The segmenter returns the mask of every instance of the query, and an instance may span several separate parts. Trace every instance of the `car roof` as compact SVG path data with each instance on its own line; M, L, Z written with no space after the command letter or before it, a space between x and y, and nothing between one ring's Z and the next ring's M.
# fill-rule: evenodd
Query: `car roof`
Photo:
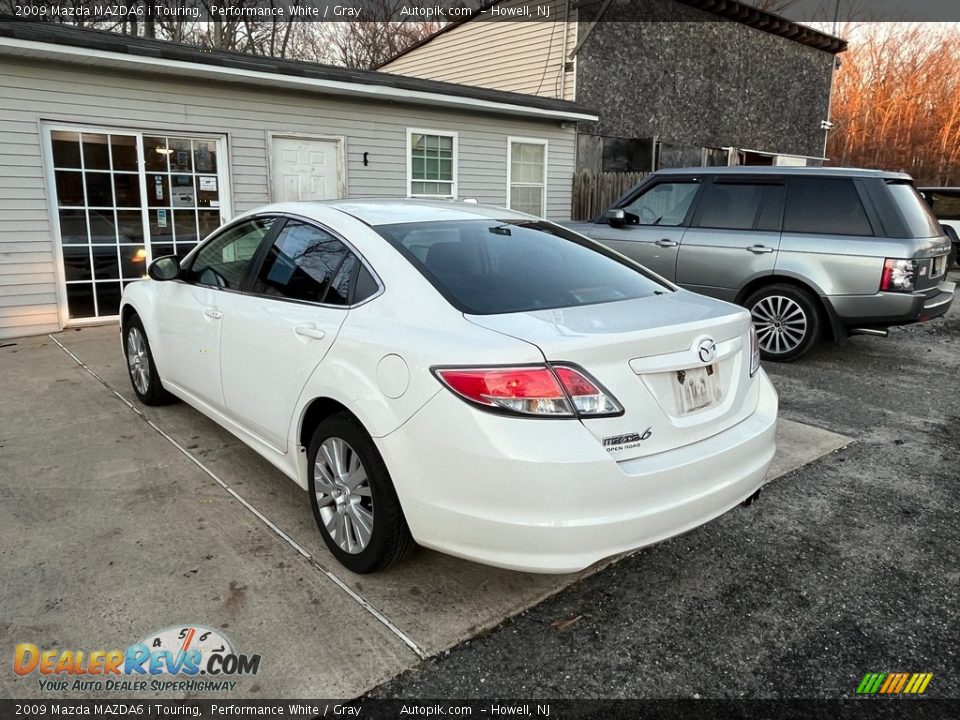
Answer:
M257 208L255 214L270 213L295 214L321 220L318 215L329 209L335 209L372 226L419 222L457 221L490 219L503 220L532 220L534 216L491 205L484 205L453 200L445 201L430 200L377 198L373 199L348 199L278 203Z
M805 167L783 166L741 166L671 168L654 171L656 175L688 174L707 175L766 175L799 176L842 177L865 177L904 180L912 180L911 176L904 173L870 169L839 167Z

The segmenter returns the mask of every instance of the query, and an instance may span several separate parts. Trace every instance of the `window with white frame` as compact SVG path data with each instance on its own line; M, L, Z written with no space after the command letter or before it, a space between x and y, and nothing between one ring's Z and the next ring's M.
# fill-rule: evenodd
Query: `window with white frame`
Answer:
M453 198L457 197L457 134L452 132L408 129L407 133L408 171L408 195L414 197L440 197Z
M545 215L547 159L547 141L529 138L508 138L509 153L508 172L508 204L509 208L541 217Z

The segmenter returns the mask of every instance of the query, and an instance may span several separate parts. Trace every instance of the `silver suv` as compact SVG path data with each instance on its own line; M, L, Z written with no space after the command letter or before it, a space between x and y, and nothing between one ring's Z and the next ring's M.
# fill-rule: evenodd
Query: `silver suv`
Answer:
M665 169L651 174L593 223L573 223L572 228L618 251L686 289L738 303L751 310L765 360L792 361L806 354L822 336L842 341L850 334L886 335L888 327L927 320L945 314L953 301L955 284L946 280L950 242L906 174L854 169L758 167Z

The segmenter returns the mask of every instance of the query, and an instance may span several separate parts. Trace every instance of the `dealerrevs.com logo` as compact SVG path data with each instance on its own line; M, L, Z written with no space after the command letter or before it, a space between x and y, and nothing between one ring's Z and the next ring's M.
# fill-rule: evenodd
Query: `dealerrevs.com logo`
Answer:
M167 628L151 634L123 650L76 650L44 649L33 643L20 643L14 648L13 670L19 676L37 674L40 691L154 691L161 690L184 691L233 691L238 683L233 677L257 674L260 668L261 655L237 653L229 639L219 631L199 625L186 625Z

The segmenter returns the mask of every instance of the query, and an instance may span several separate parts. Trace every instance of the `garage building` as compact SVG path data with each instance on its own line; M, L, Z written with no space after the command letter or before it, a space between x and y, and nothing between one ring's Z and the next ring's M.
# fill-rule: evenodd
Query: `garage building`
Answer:
M0 339L115 320L123 285L142 276L152 257L186 252L218 225L239 213L271 201L356 197L470 198L560 219L569 217L575 160L576 122L598 119L572 102L408 77L202 49L49 23L0 22Z

